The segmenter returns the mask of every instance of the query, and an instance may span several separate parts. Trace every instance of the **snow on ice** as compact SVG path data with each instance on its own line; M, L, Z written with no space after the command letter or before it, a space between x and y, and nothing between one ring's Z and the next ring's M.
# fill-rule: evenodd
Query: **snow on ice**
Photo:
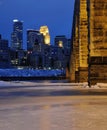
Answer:
M52 76L58 76L65 75L65 70L53 70L55 69L51 70L42 70L28 69L0 69L0 77L9 77L7 76L12 77L28 77L32 76L30 77L37 76L49 76L47 77Z

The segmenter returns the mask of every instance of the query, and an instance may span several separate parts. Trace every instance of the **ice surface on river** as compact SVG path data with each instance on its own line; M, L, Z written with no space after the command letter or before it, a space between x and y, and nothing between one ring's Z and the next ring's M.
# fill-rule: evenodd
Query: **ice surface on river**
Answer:
M80 95L70 96L50 96L52 95L44 96L28 96L30 95L24 96L18 95L14 96L15 92L30 92L34 92L38 91L37 92L41 91L42 88L46 93L48 89L52 89L69 90L74 88L74 87L78 89L85 88L88 90L87 83L83 83L79 84L75 83L60 83L62 82L56 83L51 83L46 81L42 82L19 81L12 81L10 82L0 81L0 89L1 93L0 102L0 130L107 130L107 96L92 96L84 95L78 96ZM100 84L100 86L103 85L107 86L105 84ZM35 90L39 88L39 91ZM95 86L96 88L99 86Z
M101 96L103 97L93 96L79 96L75 97L47 97L39 98L35 97L27 98L23 98L7 100L0 100L0 130L107 130L107 97Z

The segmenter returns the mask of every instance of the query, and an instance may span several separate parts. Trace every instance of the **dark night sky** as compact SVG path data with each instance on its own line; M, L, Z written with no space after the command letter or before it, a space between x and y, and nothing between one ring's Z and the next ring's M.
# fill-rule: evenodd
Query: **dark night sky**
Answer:
M39 30L40 26L45 25L46 25L49 27L49 31L51 36L51 44L53 44L54 38L57 35L66 35L68 39L69 38L71 37L71 33L72 21L74 4L74 0L0 0L0 34L2 34L2 37L9 40L10 42L11 33L13 28L12 27L13 23L13 19L16 19L24 21L24 49L26 46L26 30L29 29L35 29Z

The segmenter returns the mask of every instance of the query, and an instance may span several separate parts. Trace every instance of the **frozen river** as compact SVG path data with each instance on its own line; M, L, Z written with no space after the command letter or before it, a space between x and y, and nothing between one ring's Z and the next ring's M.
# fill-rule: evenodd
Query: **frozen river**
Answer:
M81 89L76 89L76 90L69 87L68 85L64 87L57 89L56 88L52 89L53 84L52 82L52 86L48 86L48 89L44 87L40 88L36 86L36 90L34 86L30 88L28 87L20 88L22 87L14 88L1 88L0 91L0 130L107 130L107 102L106 89L104 90L100 90L99 92L99 89L93 90L85 89L87 90ZM54 91L54 96L53 94Z

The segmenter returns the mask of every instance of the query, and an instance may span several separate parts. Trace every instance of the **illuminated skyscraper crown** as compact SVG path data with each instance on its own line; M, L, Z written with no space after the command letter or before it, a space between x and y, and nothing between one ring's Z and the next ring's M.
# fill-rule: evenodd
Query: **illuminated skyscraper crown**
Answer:
M44 37L44 43L50 45L50 37L49 30L47 26L41 26L40 29L40 33L42 33Z

